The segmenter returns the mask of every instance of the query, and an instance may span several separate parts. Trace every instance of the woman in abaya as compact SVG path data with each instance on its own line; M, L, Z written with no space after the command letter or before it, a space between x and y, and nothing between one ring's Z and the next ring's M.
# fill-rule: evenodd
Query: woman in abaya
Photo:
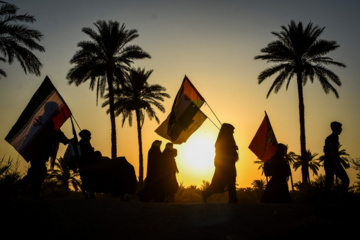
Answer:
M162 142L158 140L155 140L152 145L148 153L147 174L143 188L138 194L140 201L146 202L151 200L156 201L163 201L164 196L161 184L161 173L162 159L162 155L160 147Z
M270 159L265 162L264 166L265 176L271 176L270 180L266 187L262 197L261 202L266 203L291 203L291 197L289 191L287 182L291 172L289 164L285 158L285 155L287 151L287 146L283 144L279 143L278 145L278 149L275 155Z
M164 177L162 181L163 183L163 189L165 197L165 200L170 202L174 200L175 196L174 196L179 187L176 177L176 174L179 172L177 166L175 159L177 155L177 149L173 148L173 144L171 143L167 143L165 149L162 154L162 158L164 169Z
M236 182L236 171L235 164L238 160L238 148L235 142L233 135L234 131L234 127L230 124L224 123L221 128L216 141L215 146L215 172L213 176L212 181L210 185L206 190L202 192L204 202L206 203L208 197L215 193L221 193L227 190L229 197L229 203L237 203L236 190L235 184Z

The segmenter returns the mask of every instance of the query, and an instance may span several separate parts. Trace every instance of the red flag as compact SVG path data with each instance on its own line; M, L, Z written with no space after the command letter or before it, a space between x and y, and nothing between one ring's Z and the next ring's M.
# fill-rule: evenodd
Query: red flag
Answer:
M278 145L276 138L267 115L265 111L265 116L258 130L249 146L249 149L261 160L265 162L275 155L276 151L277 151Z

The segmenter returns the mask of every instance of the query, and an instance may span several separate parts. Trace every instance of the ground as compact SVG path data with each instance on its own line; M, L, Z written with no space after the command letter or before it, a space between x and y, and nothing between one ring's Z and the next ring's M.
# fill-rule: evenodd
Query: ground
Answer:
M58 199L39 201L26 200L8 201L1 201L1 235L17 239L24 237L38 239L158 239L176 240L185 239L217 239L221 240L246 239L322 239L326 237L348 239L358 233L360 206L354 201L347 204L340 203L318 204L235 204L221 203L199 204L159 203L142 203L136 200L127 202L122 201L118 198L94 199L93 200L79 199Z

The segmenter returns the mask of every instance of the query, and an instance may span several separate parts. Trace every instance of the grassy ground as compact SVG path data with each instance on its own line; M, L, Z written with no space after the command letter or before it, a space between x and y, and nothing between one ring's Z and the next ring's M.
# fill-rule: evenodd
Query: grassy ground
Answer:
M72 197L41 201L24 200L0 201L1 206L1 239L8 239L2 236L11 236L7 238L19 239L23 237L38 239L171 239L222 239L226 240L239 239L319 239L340 237L346 239L358 234L358 228L360 209L358 200L339 201L326 204L271 204L249 203L228 204L223 202L217 203L142 203L134 199L124 202L117 198L103 198L92 200Z

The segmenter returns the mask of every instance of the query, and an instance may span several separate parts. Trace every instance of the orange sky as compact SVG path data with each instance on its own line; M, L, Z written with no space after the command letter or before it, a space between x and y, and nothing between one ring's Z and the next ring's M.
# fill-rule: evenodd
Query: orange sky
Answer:
M258 86L256 77L263 69L272 66L254 58L266 44L274 40L271 31L280 32L280 25L287 25L291 19L305 23L311 22L326 28L321 38L337 41L341 47L329 55L336 60L346 64L347 68L332 68L339 76L343 84L338 90L340 98L336 99L333 94L326 95L318 82L309 83L304 87L307 148L321 156L325 137L330 134L330 122L336 120L343 123L343 132L340 139L342 145L353 158L360 157L357 137L360 133L358 104L360 100L358 92L360 71L358 67L359 34L351 27L360 22L358 14L360 3L353 1L342 3L330 3L323 1L304 1L293 3L282 1L268 6L266 1L257 1L253 3L245 3L234 1L155 1L151 3L147 1L75 1L47 1L41 0L25 2L18 0L12 2L20 8L19 13L28 12L38 20L30 26L45 34L41 44L45 45L46 53L37 53L44 66L40 77L25 74L17 63L10 66L2 63L1 67L9 76L0 80L0 123L0 156L18 158L18 154L4 139L33 94L47 75L64 98L82 129L89 129L92 133L92 145L104 155L110 156L110 121L105 109L101 108L102 100L96 107L96 93L89 90L88 82L78 87L67 84L66 75L71 66L69 61L77 49L77 43L88 38L81 30L82 26L94 28L95 20L115 20L125 24L128 29L137 29L140 36L133 43L140 46L151 55L151 59L136 61L135 66L154 71L149 79L149 83L163 85L172 97L164 102L166 113L157 113L162 122L169 113L175 96L186 74L222 122L235 125L235 139L239 147L240 160L237 164L237 187L249 187L254 179L264 179L255 163L256 157L247 147L267 112L278 141L289 145L289 150L300 154L299 118L296 87L293 82L286 92L285 88L265 99L272 80L271 78ZM176 147L179 153L177 160L179 170L178 181L186 185L201 185L202 180L210 181L213 173L213 157L206 152L213 152L218 129L207 119L196 133L185 143ZM118 156L125 156L138 172L138 151L136 125L129 127L127 122L123 129L118 118L117 126ZM154 132L159 124L146 118L142 131L145 169L148 150L155 139L163 140L162 148L167 142ZM201 166L195 158L193 166L187 154L194 146L198 146L199 152L204 151L197 159L204 158L205 162ZM205 104L201 109L217 124L216 118ZM61 128L71 138L71 128L69 120ZM20 159L22 172L29 166ZM300 169L294 176L296 182L300 180ZM351 169L350 173L353 184L355 174ZM60 147L59 157L66 148Z

